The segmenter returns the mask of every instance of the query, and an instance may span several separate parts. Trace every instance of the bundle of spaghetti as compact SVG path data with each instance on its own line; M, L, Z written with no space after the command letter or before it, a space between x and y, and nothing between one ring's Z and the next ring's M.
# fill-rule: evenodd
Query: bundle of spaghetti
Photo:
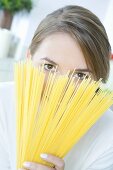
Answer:
M103 89L101 80L95 81L90 78L84 78L81 82L79 78L76 82L74 77L69 72L64 75L59 75L55 72L49 72L47 75L43 67L44 66L36 68L33 64L31 60L20 62L15 64L16 105L16 137L17 165L17 169L22 167L24 161L31 161L40 163L49 166L54 166L51 164L46 162L40 158L40 153L47 153L55 155L62 158L66 155L69 151L83 136L96 122L103 114L113 103L113 92L107 89Z

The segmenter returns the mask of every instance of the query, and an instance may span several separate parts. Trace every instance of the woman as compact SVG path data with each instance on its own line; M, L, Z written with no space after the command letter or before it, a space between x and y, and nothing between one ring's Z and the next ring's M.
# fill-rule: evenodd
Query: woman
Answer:
M44 64L44 68L46 72L53 71L57 68L58 73L65 74L69 70L75 70L74 76L82 80L86 75L91 75L92 79L98 80L99 78L103 78L103 82L106 82L109 74L109 59L111 55L111 49L106 32L102 24L96 16L88 10L84 8L77 6L67 6L57 10L50 14L41 22L36 31L32 40L28 53L28 57L31 57L33 61L36 66ZM113 137L112 133L113 129L113 114L109 109L103 115L87 133L72 149L67 155L64 159L62 159L46 153L40 154L41 158L48 162L51 162L55 165L54 168L50 168L37 163L31 162L26 161L23 165L24 169L35 170L106 170L113 170ZM1 85L0 95L1 99L1 111L0 115L1 119L0 132L1 137L0 146L0 170L14 170L15 166L14 162L15 158L15 142L14 119L15 115L14 106L15 99L14 98L14 83L6 83ZM4 92L8 91L7 92L7 96L4 96Z

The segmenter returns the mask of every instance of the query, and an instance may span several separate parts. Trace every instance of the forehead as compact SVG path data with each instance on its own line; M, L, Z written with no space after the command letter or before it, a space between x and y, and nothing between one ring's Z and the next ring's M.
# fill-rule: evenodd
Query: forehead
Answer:
M43 40L42 42L39 46L33 58L35 59L33 60L39 60L41 58L47 57L49 58L60 65L60 66L65 67L69 69L80 68L87 68L86 62L85 61L84 56L78 44L75 39L70 36L69 34L65 33L55 33L51 35L50 35Z

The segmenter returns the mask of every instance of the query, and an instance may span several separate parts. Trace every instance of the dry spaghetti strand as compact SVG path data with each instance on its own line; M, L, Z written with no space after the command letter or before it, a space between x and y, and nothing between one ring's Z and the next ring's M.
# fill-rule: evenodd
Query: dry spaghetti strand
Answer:
M91 80L90 77L81 81L78 79L76 83L72 75L70 77L70 71L65 75L57 75L56 70L54 73L50 72L47 75L43 67L44 66L36 68L33 64L31 60L26 61L20 62L15 64L15 79L16 101L16 149L17 153L16 157L17 165L17 169L22 167L24 161L32 161L40 163L49 166L54 166L51 164L46 162L40 158L40 153L50 153L57 156L63 158L69 151L80 139L95 123L103 114L113 103L113 92L107 90L101 89L101 80L97 81Z

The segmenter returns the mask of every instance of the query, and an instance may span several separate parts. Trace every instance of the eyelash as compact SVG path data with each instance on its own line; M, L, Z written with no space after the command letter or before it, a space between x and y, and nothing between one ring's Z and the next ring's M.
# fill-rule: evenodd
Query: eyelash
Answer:
M44 64L44 69L47 71L55 71L56 70L56 66L55 66L51 64L46 64L48 63ZM53 68L51 69L50 67L51 67ZM54 67L54 70L51 70L53 69ZM49 68L47 68L48 66Z
M45 65L44 63L44 68L46 71L55 71L56 70L56 66L53 65L48 63L48 64L46 63ZM78 73L75 73L73 77L78 78L81 80L83 80L85 77L88 78L88 75L84 73L80 72L76 72ZM50 68L47 68L48 67ZM52 68L51 69L51 67L52 67ZM53 70L53 69L54 69L55 70Z
M85 78L86 78L90 77L86 74L81 72L78 72L74 74L75 79L76 78L80 78L78 79L82 80Z

